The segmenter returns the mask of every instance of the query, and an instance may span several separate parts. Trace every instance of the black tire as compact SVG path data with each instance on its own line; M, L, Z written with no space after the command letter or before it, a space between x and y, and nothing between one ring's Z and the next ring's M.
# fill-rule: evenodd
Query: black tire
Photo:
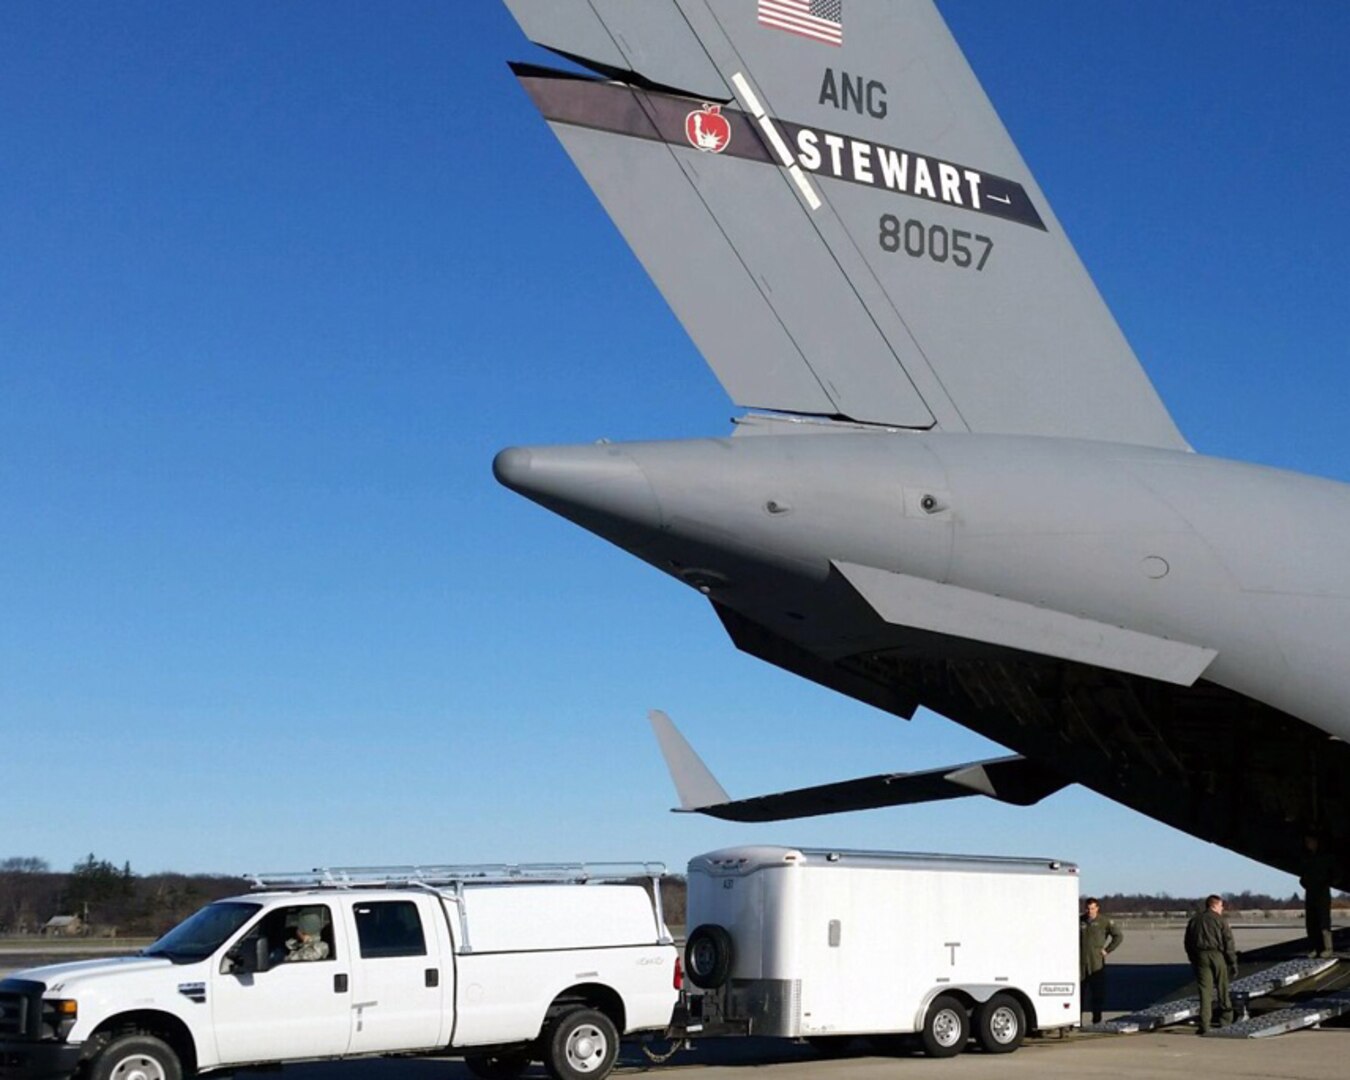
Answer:
M546 1028L543 1039L543 1057L546 1070L554 1080L603 1080L613 1068L619 1051L619 1033L610 1018L597 1009L577 1008L558 1016Z
M975 1039L986 1053L1008 1053L1016 1050L1023 1042L1026 1031L1026 1018L1025 1011L1019 1001L1009 994L999 993L977 1008L974 1019Z
M531 1058L527 1052L515 1051L476 1055L465 1055L464 1062L469 1071L482 1080L516 1080L530 1066Z
M919 1035L911 1033L888 1033L868 1036L867 1040L876 1055L892 1057L912 1056L920 1052L922 1048Z
M956 998L949 995L939 995L931 1004L927 1012L921 1033L921 1040L925 1052L929 1057L940 1058L955 1056L963 1051L969 1039L970 1029L970 1018L963 1004Z
M842 1035L838 1036L808 1036L806 1040L810 1047L823 1058L838 1058L847 1055L852 1048L854 1037L850 1035Z
M147 1080L182 1080L183 1070L178 1054L165 1042L154 1036L135 1033L113 1038L90 1062L84 1075L90 1080L127 1080L134 1076L143 1076Z
M722 926L715 924L702 924L689 934L685 950L685 971L691 982L700 989L711 990L721 987L730 977L734 956L733 944L729 932Z

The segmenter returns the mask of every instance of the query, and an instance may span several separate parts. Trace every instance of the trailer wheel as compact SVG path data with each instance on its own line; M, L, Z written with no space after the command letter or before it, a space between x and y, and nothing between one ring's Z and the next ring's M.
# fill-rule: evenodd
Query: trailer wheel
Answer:
M523 1074L530 1064L531 1059L528 1053L516 1051L491 1054L473 1055L465 1055L464 1062L469 1071L482 1080L513 1080Z
M719 988L729 979L733 963L733 944L729 932L722 926L715 924L702 924L691 932L686 943L685 956L685 969L691 982L700 989L711 990Z
M92 1080L182 1080L182 1066L177 1054L167 1043L153 1036L137 1033L116 1037L106 1045L89 1064L86 1075Z
M889 1057L912 1056L922 1050L919 1035L912 1033L886 1033L868 1036L867 1041L876 1055Z
M1000 993L995 995L977 1009L975 1016L975 1039L986 1053L1007 1053L1016 1050L1024 1039L1026 1026L1025 1013L1020 1003L1009 994Z
M808 1036L805 1041L820 1057L830 1059L839 1058L848 1054L852 1048L854 1037L849 1035L841 1036Z
M544 1063L547 1071L554 1080L603 1080L613 1068L619 1049L619 1035L613 1022L603 1013L595 1009L578 1008L562 1014L549 1025L543 1039Z
M925 1017L921 1038L924 1050L928 1056L938 1058L954 1056L963 1050L969 1038L970 1017L960 1000L948 995L939 995L931 1004Z

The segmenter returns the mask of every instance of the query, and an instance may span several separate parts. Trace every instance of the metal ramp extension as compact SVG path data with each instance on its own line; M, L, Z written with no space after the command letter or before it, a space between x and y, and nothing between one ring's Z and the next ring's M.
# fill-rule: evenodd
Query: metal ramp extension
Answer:
M1210 1032L1212 1037L1239 1038L1258 1038L1276 1035L1314 1026L1330 1019L1350 1013L1350 990L1345 990L1312 999L1291 1007L1253 1017Z
M1326 972L1339 961L1333 958L1300 958L1289 960L1236 980L1230 984L1230 993L1251 999L1263 996ZM1198 996L1162 1002L1140 1011L1097 1024L1085 1025L1082 1030L1088 1032L1130 1034L1151 1031L1197 1018L1201 1009ZM1286 1012L1299 1012L1304 1010L1291 1009L1240 1022L1242 1026L1255 1025L1263 1027L1264 1022ZM1319 998L1318 1002L1345 999L1345 1007L1340 1011L1350 1011L1350 992ZM1227 1029L1217 1029L1216 1033L1228 1034L1232 1037L1253 1037L1249 1031L1238 1033L1239 1023ZM1306 1023L1271 1031L1262 1030L1261 1034L1275 1034L1320 1022L1320 1019L1311 1019Z

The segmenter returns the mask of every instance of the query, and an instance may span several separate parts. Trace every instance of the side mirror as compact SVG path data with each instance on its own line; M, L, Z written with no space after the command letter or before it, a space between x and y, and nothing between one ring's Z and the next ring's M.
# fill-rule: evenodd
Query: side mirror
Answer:
M245 939L238 943L226 953L222 967L223 973L236 974L247 974L257 972L265 972L269 967L270 952L267 938L262 936Z

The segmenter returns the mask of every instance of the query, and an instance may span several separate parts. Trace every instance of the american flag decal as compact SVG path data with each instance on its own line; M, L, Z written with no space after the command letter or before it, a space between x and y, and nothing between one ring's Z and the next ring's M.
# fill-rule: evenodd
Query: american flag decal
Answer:
M786 31L836 46L842 46L842 16L843 0L758 0L758 20L760 24Z

